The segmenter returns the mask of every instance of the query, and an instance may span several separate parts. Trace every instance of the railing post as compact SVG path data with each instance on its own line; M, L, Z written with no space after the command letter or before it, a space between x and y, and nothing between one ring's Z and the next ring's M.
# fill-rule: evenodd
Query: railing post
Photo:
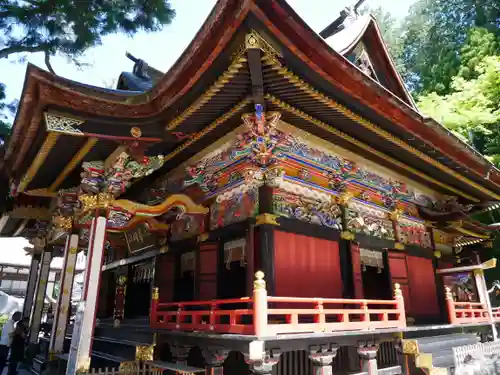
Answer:
M451 290L448 286L445 286L445 298L448 310L450 324L457 324L457 321L455 307Z
M361 302L361 308L363 312L364 322L367 324L369 324L370 320L370 316L368 307L368 303L366 300L363 300L362 304Z
M315 301L315 309L317 310L317 314L315 319L315 323L319 324L321 329L325 329L324 328L326 322L326 318L324 312L324 308L323 299L319 299Z
M404 301L403 295L401 289L400 284L396 283L394 285L394 298L396 302L397 306L398 313L399 315L398 320L400 324L400 327L406 327L407 323L406 324L406 319Z
M150 320L150 325L153 326L156 324L157 320L157 313L159 297L159 289L160 288L157 287L153 288L151 307Z
M264 279L265 274L261 271L257 271L255 274L255 278L253 290L253 314L254 334L258 337L267 335L268 317L267 292L266 287L266 283Z
M210 311L209 322L210 330L215 330L216 323L216 317L215 312L217 309L217 305L215 301L212 301L211 305L210 306Z

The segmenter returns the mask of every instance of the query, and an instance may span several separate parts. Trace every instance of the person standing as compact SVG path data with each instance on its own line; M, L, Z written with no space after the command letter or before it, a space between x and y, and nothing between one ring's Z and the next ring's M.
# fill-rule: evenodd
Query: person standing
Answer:
M2 374L4 367L5 367L10 348L12 339L13 337L16 323L21 319L22 314L18 310L13 315L11 319L6 322L2 328L0 340L0 374Z
M23 361L24 357L25 341L25 328L23 322L17 322L12 338L9 362L8 371L7 375L18 375L18 367L19 363Z

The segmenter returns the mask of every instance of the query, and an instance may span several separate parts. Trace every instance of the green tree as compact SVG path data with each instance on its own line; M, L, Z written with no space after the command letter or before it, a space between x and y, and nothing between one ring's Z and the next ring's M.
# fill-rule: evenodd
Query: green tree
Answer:
M482 27L494 33L497 38L500 34L500 2L496 0L419 0L410 7L409 13L402 24L401 31L402 45L400 58L406 68L402 73L407 84L412 90L417 95L433 92L440 94L446 94L450 92L452 79L458 74L461 64L461 56L460 51L468 36L476 38L477 35L469 35L470 30L474 27Z
M28 0L24 1L12 0L0 0L0 58L6 58L15 54L41 52L45 54L45 60L48 70L54 72L50 63L50 58L57 53L65 55L78 64L78 59L88 49L100 44L104 36L120 32L132 35L141 30L148 31L159 31L162 26L171 22L175 15L169 0L56 0ZM1 105L6 106L3 100Z
M11 127L9 119L9 115L13 114L16 108L16 102L12 102L8 103L6 100L5 85L0 83L0 146L7 141L11 131Z
M476 66L488 56L500 55L500 44L495 34L491 33L485 28L473 27L475 28L470 29L464 45L461 49L460 57L461 59L461 66L459 70L459 76L468 79L477 77L476 72L477 74Z
M450 86L453 92L441 96L434 92L420 97L418 103L419 109L425 114L432 117L466 141L471 143L498 165L500 164L500 56L488 56L475 66L474 71L475 78L468 80L460 76L454 77Z

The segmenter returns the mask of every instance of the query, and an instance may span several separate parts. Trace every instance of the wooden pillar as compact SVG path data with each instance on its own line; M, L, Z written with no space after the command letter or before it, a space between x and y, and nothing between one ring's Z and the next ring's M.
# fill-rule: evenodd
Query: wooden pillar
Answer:
M314 374L317 375L333 375L333 369L332 365L337 353L337 348L331 348L327 350L320 348L320 350L312 350L309 355L309 359L313 362Z
M41 257L41 254L33 254L29 271L28 285L27 286L26 294L23 306L23 318L27 318L30 319L31 317L37 282Z
M358 354L361 360L361 372L365 372L369 375L378 375L377 357L378 345L373 344L373 345L358 347Z
M52 259L52 255L51 250L50 252L46 245L41 257L41 266L38 275L37 285L36 290L30 329L30 335L29 340L30 344L34 344L38 342L38 338L46 293L47 284L49 276L50 270L50 266Z
M52 353L62 353L64 344L67 325L68 315L71 309L71 296L74 278L78 249L79 236L77 234L68 235L65 245L63 265L60 277L59 286L60 284L59 292L50 341L49 350Z
M275 295L274 248L274 231L277 224L275 215L271 214L272 210L272 188L265 185L259 188L259 214L256 218L256 230L258 240L257 244L258 248L256 256L256 261L254 265L255 269L263 271L266 276L267 285L267 289L270 295Z
M124 318L125 308L126 292L128 277L123 272L119 271L116 276L116 280L115 295L113 317L115 327L118 327Z
M88 372L90 365L92 339L94 331L97 308L97 302L101 273L103 259L107 220L105 217L99 216L92 220L91 231L88 250L83 295L83 303L80 304L72 338L66 373L66 375L74 375L78 372Z

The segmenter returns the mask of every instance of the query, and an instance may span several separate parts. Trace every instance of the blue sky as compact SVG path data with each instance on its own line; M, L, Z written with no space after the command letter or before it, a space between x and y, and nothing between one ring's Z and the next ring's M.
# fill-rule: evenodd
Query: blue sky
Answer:
M84 56L83 61L91 65L80 71L65 58L57 56L53 58L52 63L54 69L58 75L88 84L99 86L106 86L116 80L122 71L131 71L133 63L124 56L127 51L144 60L153 67L166 72L188 45L214 5L216 0L171 0L177 15L172 24L165 27L163 31L156 33L138 33L132 38L122 35L115 35L104 38L102 45L91 50ZM339 0L335 1L317 0L288 0L289 3L311 28L318 32L334 20L345 6L354 4L355 0ZM45 69L43 54L26 55L23 61L19 63L20 56L15 56L9 59L0 60L1 81L7 85L7 94L9 99L18 99L21 95L27 63L28 61ZM373 8L380 6L397 18L404 17L414 0L366 0L365 4ZM22 251L23 247L27 245L26 241L22 239L0 239L0 248L6 247L12 250Z
M214 5L216 0L173 0L172 4L178 14L172 24L165 27L163 31L156 33L138 33L132 38L122 35L115 35L104 38L102 46L91 49L82 60L92 65L80 71L65 58L56 56L52 61L54 69L58 75L78 81L98 86L110 85L119 75L123 71L130 71L133 63L124 56L126 51L144 60L154 67L162 71L167 71L187 46L194 36ZM355 0L339 0L335 1L315 0L287 0L295 10L315 31L319 32L338 16L339 12L347 5L353 4ZM10 99L16 99L20 97L24 80L26 65L28 61L46 69L42 54L27 55L23 62L19 62L20 55L13 57L8 60L0 60L1 81L7 85L7 94ZM365 4L374 8L380 5L396 17L403 17L414 0L366 0Z

